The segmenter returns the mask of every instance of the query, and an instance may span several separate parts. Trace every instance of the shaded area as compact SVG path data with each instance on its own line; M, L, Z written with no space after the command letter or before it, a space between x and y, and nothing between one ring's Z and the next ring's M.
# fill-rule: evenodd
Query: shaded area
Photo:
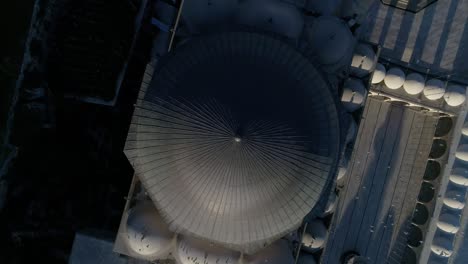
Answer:
M409 245L412 247L418 247L422 244L423 240L423 234L421 230L418 226L414 225L411 225L409 229L408 241L408 245Z
M403 257L400 263L401 264L414 264L418 263L417 256L415 252L412 248L408 247L406 247L404 253Z
M427 203L431 202L434 197L435 191L434 187L431 183L427 182L423 182L421 186L421 189L418 196L418 201L425 203Z
M12 138L14 144L20 148L13 167L6 176L9 186L5 208L0 215L0 262L5 264L38 262L51 263L67 263L75 232L85 227L115 232L118 226L128 188L133 171L122 151L138 89L148 57L151 32L141 31L135 45L137 51L129 60L129 70L122 77L122 92L113 108L104 106L85 104L63 98L63 87L49 81L47 72L42 72L36 66L27 71L22 85ZM34 28L44 38L40 40L45 42L32 41L29 48L35 51L34 59L43 63L49 59L49 52L42 52L44 47L52 48L51 39L58 41L63 35L49 35L51 29L60 21L39 19ZM49 11L56 16L60 13L61 5L69 1L63 1L57 6L55 1L38 1L43 4L39 10L40 17ZM44 122L30 106L40 104L47 107L51 123ZM79 49L80 37L87 41L85 32L69 32L76 37L74 48ZM105 84L113 90L115 80L107 79ZM37 95L41 89L50 95L46 99ZM113 12L114 2L107 2L110 7L104 12ZM83 58L87 56L86 43L80 53ZM106 23L118 22L119 17L110 18ZM61 76L64 82L74 79L69 76ZM127 37L121 41L128 43L132 40ZM112 40L106 39L103 45L110 44ZM102 71L103 76L111 76ZM91 64L88 70L94 70ZM86 92L86 87L79 85Z
M433 142L432 147L430 152L429 157L432 158L436 159L441 157L446 153L447 149L447 141L443 139L435 139Z
M448 134L451 130L453 126L453 119L450 117L445 116L440 118L436 128L435 135L437 137L442 137L448 135Z
M49 42L50 48L48 71L49 82L54 93L69 95L91 97L107 100L113 99L116 94L119 77L129 52L135 27L134 20L137 9L130 1L96 0L64 0L57 4L56 19L60 22L51 26L52 34Z
M79 146L61 140L57 141L54 134L37 137L37 143L22 148L14 165L7 177L10 183L10 191L7 197L7 203L0 215L0 232L3 245L0 249L0 260L4 263L24 263L41 260L51 263L66 263L75 232L86 227L116 230L124 203L123 197L127 190L132 171L123 154L111 155L105 158L107 162L93 160L92 153L82 147L92 142L81 136L75 137L75 141ZM36 150L48 150L39 154Z
M23 50L30 22L34 0L27 0L25 1L7 1L2 4L0 10L0 25L9 25L1 27L2 31L0 45L0 172L3 166L3 163L10 153L11 149L5 148L7 131L8 128L7 121L10 114L10 109L16 85L16 80L19 73L23 56Z
M424 204L418 203L417 204L414 213L412 221L416 224L419 225L423 225L428 221L429 217L429 212L427 208Z
M425 172L424 176L424 180L432 181L439 177L439 176L441 172L441 166L439 162L434 160L429 160L427 163Z

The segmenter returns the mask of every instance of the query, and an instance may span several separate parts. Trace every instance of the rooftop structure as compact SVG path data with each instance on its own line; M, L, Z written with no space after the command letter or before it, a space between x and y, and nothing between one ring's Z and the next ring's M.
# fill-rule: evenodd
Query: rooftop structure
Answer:
M455 35L466 20L458 10L453 16L451 31L436 33L436 47L425 45L422 52L417 49L429 38L427 29L440 27L432 19L463 5L464 0L452 0L448 10L442 0L430 5L419 3L393 7L378 1L352 1L342 5L338 0L320 4L316 1L254 0L242 1L181 1L174 4L158 1L153 24L159 31L155 41L152 61L147 68L128 134L125 152L135 171L135 179L116 242L116 252L147 260L172 259L179 264L222 261L228 263L300 263L306 261L321 263L424 263L452 257L457 234L464 226L459 215L465 207L465 178L463 167L450 173L454 159L466 163L465 144L453 149L465 116L466 82L463 65L458 58L465 52L458 47L444 44L465 41ZM139 231L129 217L142 201L153 203L157 228ZM167 229L161 238L158 228ZM132 236L146 238L134 242ZM456 187L446 187L449 181Z
M193 39L190 44L181 48L160 68L147 91L142 103L136 108L127 143L126 152L149 195L173 231L192 235L248 252L273 241L298 228L304 218L316 204L328 183L336 161L339 142L337 109L329 89L312 64L299 54L278 41L259 34L249 33L229 33ZM252 48L251 42L264 44L262 48ZM297 71L306 72L297 83ZM312 82L314 88L304 93ZM284 73L267 77L272 72ZM287 57L290 63L281 62ZM196 53L203 48L205 53ZM195 62L187 65L187 60ZM211 73L208 79L205 73Z

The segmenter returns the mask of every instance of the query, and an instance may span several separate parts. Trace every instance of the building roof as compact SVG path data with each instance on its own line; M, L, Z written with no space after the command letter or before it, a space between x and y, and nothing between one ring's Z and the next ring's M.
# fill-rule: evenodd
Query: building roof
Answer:
M296 229L321 198L323 191L331 181L338 154L340 131L338 125L337 107L329 87L311 62L285 43L262 34L234 32L197 38L189 44L182 46L157 69L154 79L140 105L136 108L126 147L126 152L145 188L164 218L174 231L204 239L246 252L252 252Z
M411 108L399 103L393 103L382 97L372 96L367 99L348 172L344 179L345 185L339 193L340 198L334 217L335 224L331 226L330 235L326 243L321 262L326 263L338 263L345 252L355 251L371 263L386 263L392 259L393 263L399 263L404 258L399 245L406 245L407 235L405 235L413 213L426 166L438 117L426 111ZM428 214L425 206L421 204L424 209L419 209L420 213L417 221L421 223L427 222ZM398 246L397 252L393 255L393 250Z

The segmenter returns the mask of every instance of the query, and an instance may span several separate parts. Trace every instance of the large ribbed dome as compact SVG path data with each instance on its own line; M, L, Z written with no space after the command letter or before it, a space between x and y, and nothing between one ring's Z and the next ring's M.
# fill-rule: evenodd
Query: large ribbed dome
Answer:
M279 40L255 33L238 33L234 32L196 38L180 47L163 62L161 68L156 70L154 78L143 101L136 109L126 146L126 152L150 196L174 231L195 236L246 252L253 252L299 226L304 216L309 213L319 200L335 168L339 139L339 131L336 105L328 87L318 72L310 62L293 48Z

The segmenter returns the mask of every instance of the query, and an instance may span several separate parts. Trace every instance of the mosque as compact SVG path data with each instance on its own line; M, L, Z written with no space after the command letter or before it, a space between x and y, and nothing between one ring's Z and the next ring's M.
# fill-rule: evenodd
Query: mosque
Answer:
M158 33L154 36L151 61L147 66L133 114L124 151L135 172L113 251L130 258L161 263L198 264L389 263L460 263L456 252L464 246L465 196L468 183L468 126L465 122L467 76L462 74L465 66L459 59L466 52L459 48L468 37L456 37L467 21L468 2L464 0L408 1L225 0L154 1L152 23ZM444 30L435 22L452 16Z

